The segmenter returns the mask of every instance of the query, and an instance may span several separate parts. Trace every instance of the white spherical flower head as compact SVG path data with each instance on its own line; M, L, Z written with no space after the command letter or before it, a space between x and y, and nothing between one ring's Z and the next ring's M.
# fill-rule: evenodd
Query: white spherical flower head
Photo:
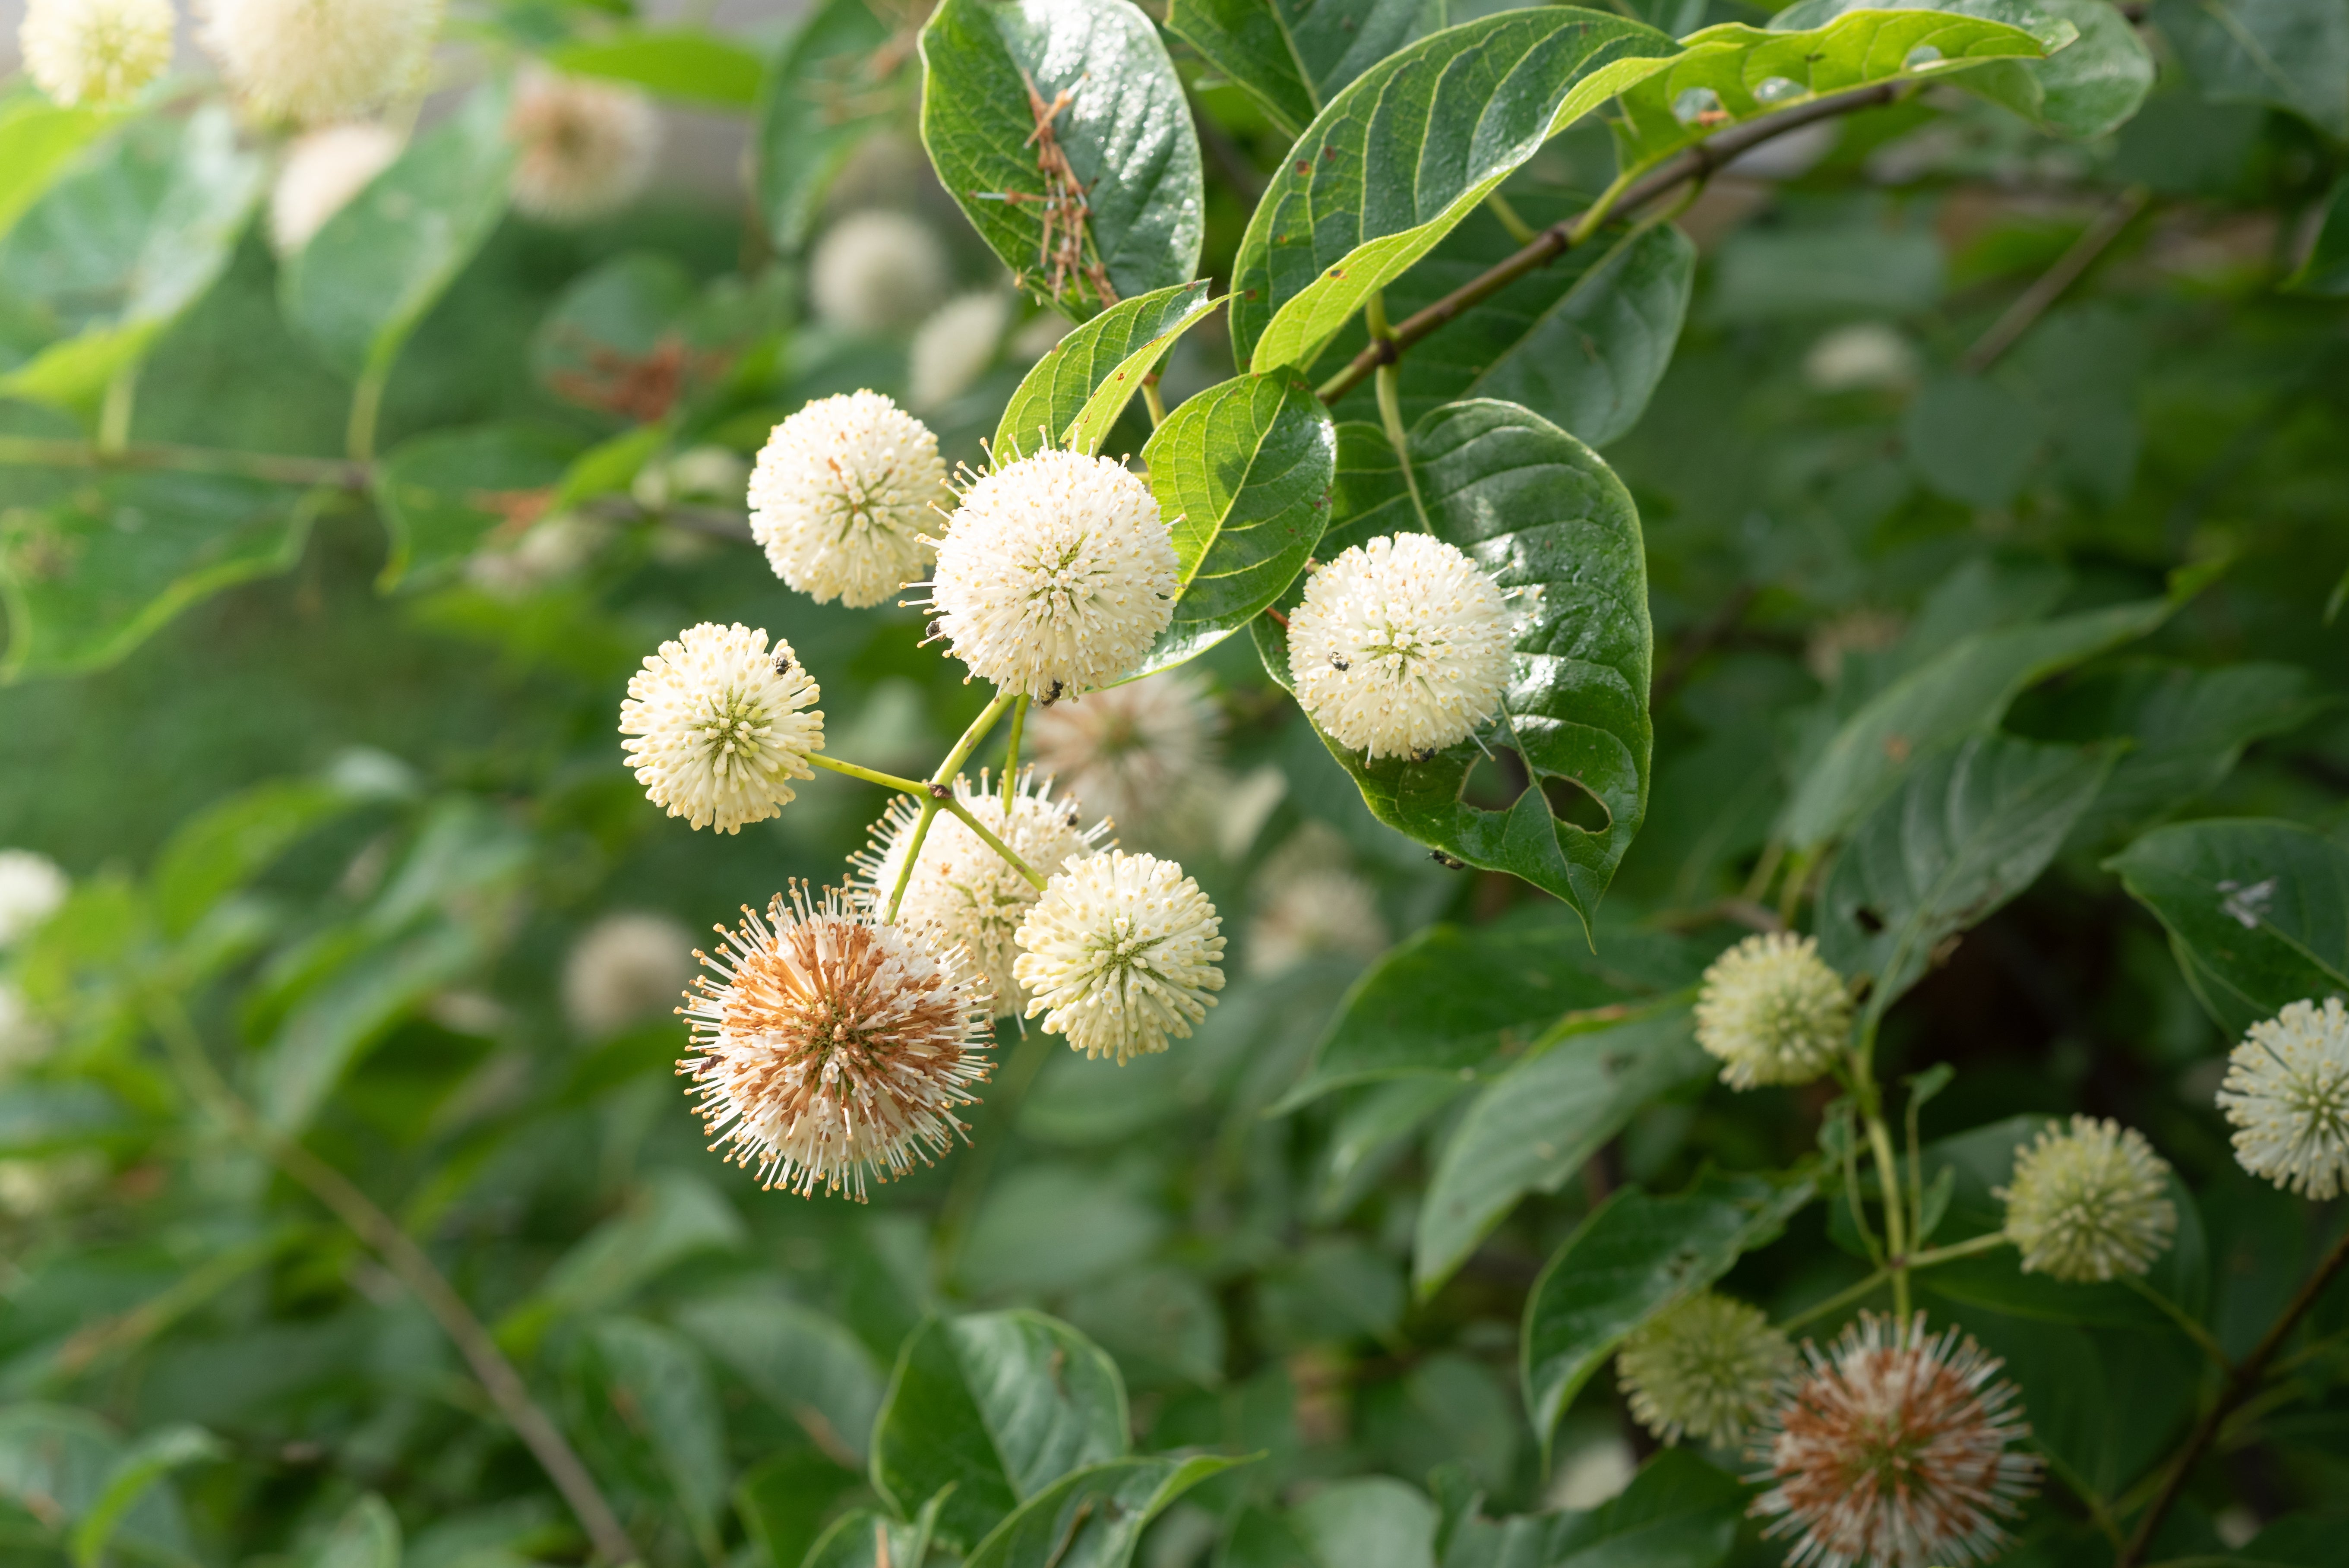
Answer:
M161 76L171 60L174 17L169 0L28 0L18 36L26 70L43 93L61 107L125 100Z
M660 121L650 98L632 87L574 77L533 64L518 74L506 127L518 152L510 185L516 208L529 215L554 223L579 222L617 211L637 197L652 176L660 139Z
M997 358L1013 304L1009 295L992 291L963 294L944 305L924 322L913 338L909 351L908 401L914 407L926 411L945 406L970 387Z
M795 885L789 902L777 895L762 917L748 910L717 957L702 959L719 978L699 977L687 1006L696 1055L678 1067L692 1079L706 1132L730 1159L755 1169L762 1184L810 1196L819 1188L864 1201L868 1179L885 1181L944 1151L963 1125L953 1113L988 1077L989 995L956 951L941 951L905 928L882 924L861 902L829 888L817 902Z
M959 947L992 991L997 1016L1012 1016L1029 999L1014 973L1017 928L1040 899L1040 891L957 818L942 812L934 818L898 908L897 923L921 934L941 948ZM954 785L955 799L1027 863L1048 875L1095 850L1107 824L1081 828L1078 802L1052 797L1050 780L1028 771L1019 776L1009 805L983 771L976 789L963 778ZM856 857L860 893L884 910L902 874L919 809L901 796L875 826L866 852Z
M398 156L401 138L388 128L367 121L322 127L304 134L290 145L270 195L269 223L272 244L282 256L299 251L339 211Z
M202 0L201 39L248 112L262 120L316 124L357 118L419 88L442 12L441 0Z
M1213 764L1223 719L1205 684L1185 672L1167 671L1032 710L1028 719L1030 743L1039 766L1059 777L1089 810L1135 829L1170 807L1185 784Z
M1011 463L972 484L938 544L931 602L938 613L936 629L975 675L1009 691L1052 702L1109 686L1129 672L1169 624L1177 586L1176 562L1166 525L1146 483L1115 461L1050 448Z
M1290 663L1298 700L1315 723L1341 747L1371 757L1425 757L1470 737L1494 712L1506 687L1516 621L1498 584L1463 552L1427 534L1411 533L1371 539L1314 572L1288 626Z
M1247 967L1252 973L1268 975L1283 974L1318 956L1341 955L1368 961L1384 950L1390 937L1371 888L1359 877L1339 870L1310 870L1280 878L1269 891L1251 926L1247 951Z
M946 521L936 504L951 494L934 432L883 394L864 390L813 401L776 426L757 459L748 490L751 529L779 578L822 603L837 598L848 607L870 607L923 576Z
M910 326L934 309L945 296L949 284L949 261L939 239L927 224L905 212L884 209L869 209L850 214L831 226L817 243L810 264L810 294L814 312L823 324L842 333L881 334Z
M2075 1114L2067 1131L2043 1130L2032 1147L2018 1152L2010 1186L1993 1192L2006 1203L2006 1233L2021 1252L2021 1268L2072 1282L2103 1282L2122 1274L2142 1274L2169 1243L2177 1225L2176 1209L2167 1195L2168 1166L2137 1130Z
M563 971L562 999L572 1026L591 1038L611 1035L645 1017L671 1009L676 996L687 987L695 969L691 933L668 915L627 911L604 917L588 929L573 946Z
M30 933L63 905L70 890L69 879L52 859L33 851L12 849L0 851L0 947L5 947Z
M1791 1342L1754 1306L1707 1291L1661 1313L1628 1339L1616 1357L1619 1379L1634 1417L1663 1443L1677 1444L1684 1435L1715 1447L1729 1447L1760 1424L1776 1403L1782 1386L1795 1366Z
M823 713L811 709L821 691L785 642L778 641L771 651L765 631L704 623L663 644L631 679L619 723L636 777L653 802L698 829L711 826L725 833L774 815L795 796L787 780L812 777L806 757L823 748Z
M1210 901L1177 864L1150 855L1112 851L1087 857L1055 874L1016 933L1015 976L1030 995L1026 1016L1043 1015L1043 1028L1093 1058L1108 1057L1122 1065L1136 1056L1164 1051L1171 1037L1186 1038L1223 985L1221 924Z
M1698 1044L1723 1063L1721 1079L1737 1088L1806 1083L1825 1073L1845 1044L1851 1017L1851 998L1842 980L1817 954L1814 938L1776 933L1750 936L1717 958L1705 972L1694 1012Z
M2349 1013L2339 997L2327 997L2321 1007L2307 1000L2289 1004L2276 1018L2254 1025L2232 1052L2218 1104L2236 1129L2232 1140L2239 1162L2249 1171L2313 1200L2331 1200L2349 1186Z

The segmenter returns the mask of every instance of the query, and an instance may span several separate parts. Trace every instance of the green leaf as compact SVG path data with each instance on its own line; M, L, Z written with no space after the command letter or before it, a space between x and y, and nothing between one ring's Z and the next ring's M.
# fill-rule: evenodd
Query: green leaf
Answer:
M446 579L497 530L517 532L542 513L578 449L574 439L534 428L494 425L431 432L403 443L376 466L374 493L391 542L378 588L428 586Z
M1366 300L1402 275L1553 135L1661 66L1679 47L1667 36L1640 24L1573 7L1544 6L1481 18L1435 34L1371 67L1331 100L1290 150L1251 219L1235 264L1232 327L1236 353L1258 374L1287 365L1308 366Z
M1289 1511L1285 1520L1290 1538L1312 1568L1433 1568L1438 1511L1421 1491L1392 1479L1373 1476L1338 1480L1324 1487ZM1235 1553L1233 1568L1286 1567L1299 1561L1297 1555L1246 1556Z
M548 1271L535 1292L508 1311L497 1326L498 1338L511 1348L528 1351L548 1326L565 1318L612 1309L684 1259L709 1252L738 1250L749 1239L741 1219L718 1191L701 1177L681 1171L666 1171L650 1177L622 1211L576 1242ZM690 1311L680 1314L680 1326L698 1333ZM786 1323L792 1308L781 1308L777 1322ZM862 1452L861 1440L849 1453Z
M1847 978L1871 981L1868 1009L1878 1017L1922 976L1943 940L1979 923L2023 891L2048 863L2095 796L2116 762L2116 747L2054 747L1987 734L1926 758L1857 827L1836 861L1819 902L1821 956Z
M2349 139L2349 10L2333 0L2157 0L2150 17L2170 42L2204 98L2211 102L2271 105L2294 112L2338 140Z
M690 1342L671 1330L634 1318L614 1317L597 1322L574 1346L569 1387L576 1405L574 1420L600 1449L605 1465L619 1471L641 1492L662 1499L680 1512L708 1562L721 1559L717 1525L732 1480L719 1400L704 1360Z
M484 242L504 211L513 150L504 132L506 97L495 88L478 88L455 114L414 139L397 160L341 210L287 263L280 282L285 316L335 368L354 378L384 377L408 337Z
M2349 297L2349 175L2337 181L2325 200L2323 211L2307 253L2283 286L2292 292L2323 297Z
M1283 135L1294 139L1337 92L1400 47L1418 28L1425 9L1419 0L1171 0L1165 28L1192 46L1213 67L1256 99Z
M1074 328L1030 369L1008 402L990 447L998 468L1053 444L1096 455L1119 417L1178 336L1205 318L1214 306L1208 280L1168 286L1120 303Z
M261 1079L260 1109L268 1126L281 1134L298 1137L366 1050L421 1002L451 983L481 958L481 942L472 931L457 924L434 923L409 936L365 950L333 977L305 996L285 1017L257 1066Z
M1409 440L1432 532L1472 555L1506 589L1520 589L1523 617L1498 725L1423 762L1394 757L1368 762L1323 738L1380 820L1470 865L1513 873L1562 900L1588 923L1644 814L1652 736L1647 707L1652 651L1642 539L1632 499L1608 466L1579 441L1529 411L1504 402L1479 400L1441 407L1416 426ZM1533 781L1507 809L1485 810L1461 797L1488 746L1514 749ZM1252 625L1268 672L1289 685L1286 633L1262 617ZM1322 546L1324 555L1355 542L1351 527Z
M1628 1122L1634 1110L1661 1093L1709 1076L1713 1065L1695 1045L1689 1012L1677 1006L1629 1019L1568 1020L1535 1046L1528 1057L1480 1089L1439 1155L1415 1223L1413 1274L1421 1298L1431 1296L1528 1191L1555 1191Z
M752 1390L806 1430L819 1449L839 1464L860 1467L870 1449L874 1419L882 1398L883 1377L860 1342L844 1326L822 1313L781 1296L740 1294L688 1303L675 1313L677 1324ZM740 1222L727 1210L733 1233L729 1242L740 1237Z
M1846 830L1857 818L1895 789L1911 761L1971 734L1992 728L2020 692L2037 682L2158 628L2181 602L2174 597L2126 603L2028 625L1998 628L1965 636L1873 697L1846 721L1797 787L1781 821L1781 831L1796 850L1813 852Z
M750 1467L737 1484L734 1494L735 1509L766 1568L800 1568L824 1532L824 1521L845 1495L863 1485L859 1470L845 1469L812 1449L784 1449Z
M905 60L885 50L893 32L865 0L826 0L809 14L773 60L761 88L758 127L752 142L754 190L772 242L786 253L794 253L808 241L827 191L856 146L893 118L904 95Z
M403 1535L393 1510L379 1494L368 1491L353 1503L309 1558L305 1568L400 1568Z
M530 360L533 377L551 393L573 404L633 420L656 420L667 412L630 385L630 372L658 356L674 356L679 387L694 375L685 329L701 292L692 273L674 257L656 252L627 251L572 279L549 307L532 335Z
M727 108L747 108L758 99L767 63L756 53L732 38L699 29L678 28L635 32L568 44L549 53L549 63L574 74L632 83L661 97Z
M172 1470L228 1457L227 1448L210 1433L193 1425L177 1424L147 1433L128 1447L113 1465L99 1493L78 1522L70 1541L75 1568L100 1568L115 1533L150 1489Z
M1955 79L1960 86L2009 108L2038 126L2075 139L2093 140L2112 133L2135 116L2154 85L2156 71L2151 57L2128 17L2105 0L2031 0L2033 7L2076 28L2077 40L2044 59L1996 63L1962 73Z
M919 46L926 67L920 128L939 178L988 244L1030 290L1081 319L1115 302L1191 280L1196 275L1206 206L1197 139L1179 81L1150 17L1123 0L943 0L923 28ZM1083 263L1061 278L1044 250L1048 185L1032 139L1040 125L1031 88L1081 192ZM1065 92L1069 101L1056 115L1049 108Z
M1201 1481L1249 1460L1203 1455L1184 1459L1153 1457L1119 1460L1091 1466L1063 1477L1021 1504L965 1559L964 1568L1126 1568L1148 1524L1171 1503Z
M2045 420L2027 403L1998 383L1971 377L1944 377L1927 383L1909 407L1903 424L1903 443L1912 463L1932 490L1954 500L1986 510L2004 507L2014 499L2040 449Z
M0 510L0 595L7 605L9 634L0 680L87 671L117 663L187 606L238 583L290 570L299 558L315 509L313 499L295 490L236 477L156 471L88 471L0 469L9 499Z
M69 1545L72 1527L91 1517L105 1502L127 1457L137 1446L126 1447L107 1424L84 1410L28 1401L0 1407L0 1496L53 1535L59 1549ZM119 1511L109 1527L119 1556L158 1561L176 1568L195 1568L197 1562L177 1498L171 1489L141 1488Z
M2295 823L2251 820L2211 820L2163 828L2143 836L2106 864L2168 929L2178 962L2198 995L2228 1035L2238 1037L2253 1023L2272 1017L2288 1003L2349 994L2349 850Z
M957 1268L958 1282L976 1296L1030 1295L1069 1290L1134 1265L1148 1253L1166 1226L1163 1215L1117 1183L1102 1181L1095 1172L1071 1166L1039 1162L1026 1165L995 1183L977 1213Z
M809 1551L803 1563L792 1568L905 1568L923 1562L927 1553L927 1517L914 1523L900 1522L871 1509L859 1509L842 1516Z
M1279 598L1301 571L1323 532L1336 459L1335 428L1311 387L1293 372L1237 377L1187 399L1154 431L1143 454L1154 496L1169 523L1180 584L1170 624L1134 673L1138 676L1179 665L1217 645Z
M1526 1305L1522 1367L1526 1402L1546 1447L1571 1398L1624 1338L1665 1308L1706 1288L1728 1271L1742 1253L1769 1243L1813 1195L1807 1180L1781 1184L1754 1176L1726 1176L1708 1172L1678 1195L1660 1196L1626 1187L1582 1223L1547 1264Z
M908 1337L874 1425L872 1475L876 1490L902 1511L952 1484L938 1522L945 1538L976 1544L1018 1507L1073 1470L1124 1456L1129 1428L1124 1392L1116 1367L1102 1350L1068 1326L1031 1311L1015 1311L927 1320Z
M1930 307L1943 294L1945 266L1941 248L1930 231L1916 226L1889 230L1879 222L1844 222L1820 227L1745 228L1723 246L1708 314L1720 322L1905 314Z
M363 799L329 778L264 782L206 808L175 830L158 857L150 882L154 911L167 936L183 935L223 897L245 885L296 841Z
M1489 1521L1470 1515L1460 1522L1444 1557L1445 1568L1506 1568L1537 1563L1550 1568L1714 1568L1727 1558L1746 1495L1736 1480L1682 1447L1664 1449L1648 1461L1620 1494L1597 1509Z
M23 94L0 104L0 235L5 235L72 156L115 120L116 116L107 110L87 108L61 108L35 94Z
M237 148L235 128L225 107L212 104L180 121L143 120L84 155L32 203L0 244L0 291L36 325L47 345L0 374L0 392L88 415L117 374L137 363L159 337L209 290L226 267L263 187L263 160Z

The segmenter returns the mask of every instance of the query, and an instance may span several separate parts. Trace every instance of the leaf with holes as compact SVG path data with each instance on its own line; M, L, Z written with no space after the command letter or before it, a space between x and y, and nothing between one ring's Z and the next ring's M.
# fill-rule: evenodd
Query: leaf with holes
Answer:
M1205 1480L1250 1460L1209 1455L1187 1458L1155 1457L1123 1459L1091 1466L1063 1477L1023 1503L970 1553L963 1568L1127 1568L1147 1526L1177 1499Z
M1172 0L1167 12L1166 29L1189 44L1222 75L1253 97L1286 137L1295 139L1338 91L1399 48L1417 30L1427 8L1417 0Z
M1082 318L1117 301L1193 279L1202 244L1205 201L1198 143L1182 87L1150 17L1124 0L943 0L922 30L921 133L941 181L995 252L1032 291Z
M1552 136L1661 66L1681 49L1668 36L1641 24L1573 7L1547 6L1489 16L1440 32L1378 64L1334 98L1297 141L1252 215L1235 263L1232 325L1236 352L1257 373L1285 365L1309 366L1365 301L1408 271Z
M1546 1449L1571 1399L1622 1340L1663 1309L1709 1286L1727 1272L1742 1253L1769 1243L1813 1195L1807 1180L1781 1183L1759 1177L1706 1173L1684 1191L1665 1197L1625 1188L1583 1222L1550 1259L1527 1299L1522 1339L1522 1375L1526 1404Z
M1170 624L1135 673L1145 674L1184 663L1215 646L1278 599L1297 577L1322 534L1336 459L1335 428L1311 387L1291 371L1272 376L1242 376L1185 400L1155 431L1143 451L1152 490L1170 525L1180 585Z
M2032 0L2034 7L2076 28L2078 39L2044 59L1997 62L1967 70L1954 78L1959 86L2008 108L2040 127L2077 140L2092 140L2113 132L2135 116L2153 87L2157 72L2149 52L2130 18L2106 0Z
M1008 402L990 447L998 468L1050 445L1064 443L1076 450L1097 455L1118 418L1176 339L1213 310L1209 282L1203 280L1160 289L1120 303L1071 330L1028 372Z
M2333 0L2157 0L2150 18L2169 41L2203 97L2213 102L2266 104L2293 111L2338 140L2349 138L2349 8Z
M775 58L765 77L752 148L754 189L771 239L782 251L794 253L809 239L826 192L854 149L892 118L910 87L909 53L891 47L893 32L865 0L825 0L810 13Z
M1498 723L1424 761L1395 757L1368 761L1323 737L1379 820L1469 865L1513 873L1568 903L1588 923L1644 814L1652 736L1647 704L1652 652L1641 530L1630 495L1597 453L1537 415L1509 403L1477 399L1436 408L1413 429L1409 441L1431 531L1471 555L1506 590L1517 590L1521 622ZM1508 806L1487 810L1463 798L1489 748L1513 752L1531 781ZM1286 634L1266 616L1251 624L1268 672L1290 686Z

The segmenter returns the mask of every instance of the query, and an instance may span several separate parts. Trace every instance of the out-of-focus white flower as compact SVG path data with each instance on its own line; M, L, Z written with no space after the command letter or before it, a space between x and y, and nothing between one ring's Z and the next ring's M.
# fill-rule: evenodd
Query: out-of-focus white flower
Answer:
M818 242L810 266L810 291L815 314L824 324L839 331L863 334L885 332L912 325L936 306L948 290L949 268L945 248L929 226L906 212L869 208L848 215L831 226Z
M1030 710L1027 731L1034 759L1092 811L1129 829L1136 829L1174 803L1185 783L1214 763L1223 718L1203 683L1187 673L1172 670Z
M1186 1038L1225 983L1220 963L1226 944L1213 904L1179 865L1150 855L1112 851L1076 861L1050 877L1042 896L1019 926L1014 975L1030 995L1026 1016L1044 1016L1044 1032L1061 1035L1090 1057L1108 1057L1122 1065L1135 1056L1165 1051L1171 1037Z
M5 947L32 931L62 906L70 890L70 881L54 861L31 850L0 850L0 947Z
M1705 972L1695 1008L1696 1037L1701 1047L1723 1063L1721 1079L1737 1088L1809 1082L1826 1070L1845 1044L1851 1016L1851 1000L1842 979L1817 955L1816 940L1783 933L1752 935L1721 955Z
M378 123L357 121L321 127L303 134L289 146L271 193L269 214L271 241L280 255L290 254L305 247L321 228L398 157L402 144L398 134Z
M40 1059L47 1052L50 1043L47 1032L36 1019L22 993L5 980L0 980L0 1079L5 1079L11 1069Z
M912 340L909 355L908 401L914 408L926 412L945 406L971 387L995 360L1010 314L1011 299L1001 291L972 292L951 300L925 320Z
M1339 869L1308 870L1274 879L1250 928L1247 958L1250 972L1268 975L1284 973L1316 956L1337 954L1369 960L1385 950L1389 941L1388 928L1379 912L1373 890L1359 877Z
M743 493L752 465L730 448L715 445L694 446L664 462L648 463L631 483L631 495L641 506L656 510L678 500L732 500Z
M2168 1244L2177 1224L2176 1209L2167 1195L2168 1167L2141 1135L2110 1121L2075 1115L2067 1131L2043 1130L2032 1146L2018 1152L2010 1187L1994 1191L2006 1203L2006 1233L2020 1250L2022 1269L2073 1282L2106 1281L2122 1274L2141 1274Z
M664 914L626 911L608 915L594 923L574 944L564 965L561 991L565 1012L574 1027L589 1038L611 1035L647 1016L672 1009L696 971L691 934L681 923Z
M442 0L200 0L201 40L249 113L264 120L318 124L357 118L419 88L442 12Z
M735 1161L755 1167L761 1183L810 1196L819 1188L864 1201L868 1178L884 1181L945 1150L962 1124L953 1113L988 1077L989 995L957 949L941 951L908 929L879 923L876 912L831 888L816 902L796 884L788 902L778 894L763 916L748 911L716 958L703 957L719 980L702 976L688 1009L697 1056L678 1065L692 1078L705 1132Z
M1157 504L1145 482L1114 461L1048 448L988 474L968 489L938 546L930 601L938 613L936 630L974 674L1006 690L1051 701L1110 686L1133 669L1169 623L1177 585L1176 559Z
M1897 329L1881 323L1848 324L1827 332L1815 343L1804 359L1804 377L1814 389L1824 393L1903 387L1915 381L1918 372L1917 354Z
M957 817L941 812L934 818L899 906L896 923L925 934L937 947L961 947L993 992L996 1016L1014 1016L1029 999L1014 975L1015 934L1040 892ZM1008 810L999 789L990 789L984 770L975 789L966 778L954 783L955 798L1030 866L1048 876L1092 850L1106 831L1106 823L1081 829L1078 802L1051 797L1051 780L1027 769L1019 776ZM910 799L900 796L874 827L867 852L855 858L862 894L884 910L904 871L912 830L921 812Z
M1411 533L1374 539L1347 551L1312 573L1288 626L1291 671L1299 705L1339 746L1373 757L1423 758L1468 738L1496 708L1506 686L1516 622L1498 584L1464 552L1429 534Z
M1040 358L1061 341L1074 327L1075 324L1050 309L1041 312L1019 328L1011 339L1009 351L1017 359L1030 363Z
M162 75L171 60L174 15L168 0L28 0L19 32L19 46L27 74L45 95L61 107L115 102L128 98Z
M1790 1341L1754 1306L1707 1290L1663 1312L1630 1336L1617 1356L1618 1377L1634 1417L1663 1443L1677 1443L1685 1434L1713 1447L1728 1447L1758 1425L1776 1404L1782 1384L1796 1364Z
M2253 1025L2232 1052L2218 1104L2235 1128L2232 1145L2244 1170L2313 1200L2332 1200L2349 1184L2349 1013L2339 997L2327 997L2320 1008L2308 1000L2288 1004L2276 1018Z
M109 1171L105 1158L92 1150L78 1150L41 1159L0 1161L0 1208L21 1220L38 1219L84 1197L104 1184Z
M516 602L578 574L591 563L609 534L605 524L565 511L533 523L509 548L481 550L466 561L466 579L492 597Z
M813 401L774 427L758 459L748 487L751 529L779 578L822 603L838 598L850 608L873 606L922 576L947 522L936 503L951 495L934 432L884 395L865 389Z
M609 214L626 206L642 191L652 175L660 140L660 120L651 99L638 89L622 84L572 77L534 64L518 73L506 128L518 150L510 185L515 206L525 214L555 223L577 222Z
M788 781L813 777L805 758L823 748L823 713L811 709L821 691L787 643L778 641L771 652L765 631L704 623L663 644L631 679L619 724L633 767L649 799L698 829L712 825L724 833L774 815L795 796Z

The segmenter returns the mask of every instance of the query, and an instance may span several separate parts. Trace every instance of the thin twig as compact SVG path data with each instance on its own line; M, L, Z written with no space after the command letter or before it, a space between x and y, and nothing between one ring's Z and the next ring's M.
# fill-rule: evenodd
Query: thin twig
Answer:
M2105 210L2052 266L2025 290L1961 357L1961 367L1969 374L1981 374L2014 345L2146 208L2150 194L2143 185L2127 189Z
M161 469L233 475L292 485L323 486L354 491L366 491L372 480L372 466L357 462L160 444L127 445L116 451L103 451L86 440L0 436L0 464L91 469Z

